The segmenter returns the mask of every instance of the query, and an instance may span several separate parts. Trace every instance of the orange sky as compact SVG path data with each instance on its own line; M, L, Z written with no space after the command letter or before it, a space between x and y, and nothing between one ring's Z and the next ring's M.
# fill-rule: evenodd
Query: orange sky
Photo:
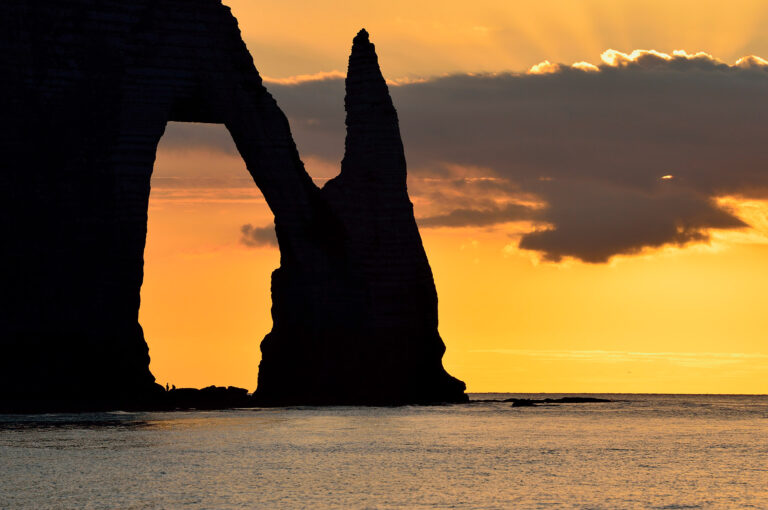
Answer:
M543 60L563 62L595 61L608 47L627 52L638 48L650 48L670 52L676 49L707 51L730 62L746 54L765 54L768 47L768 8L763 0L732 0L726 3L716 0L567 0L551 1L529 0L478 0L471 2L444 0L365 2L327 1L225 0L239 20L243 35L261 73L270 78L346 69L346 51L352 36L363 26L372 34L387 77L426 76L455 72L523 70Z
M754 228L714 233L711 243L665 248L637 255L615 257L609 264L588 264L572 260L558 264L542 262L536 253L517 249L516 226L421 229L439 293L440 331L448 348L443 363L451 373L467 382L469 391L768 393L768 315L764 313L763 297L768 286L768 204L759 200L723 197L723 201ZM744 54L768 55L768 9L755 2L672 2L474 2L470 10L464 2L329 3L229 0L260 72L270 78L344 70L352 35L363 25L371 32L386 76L391 79L479 71L524 71L544 60L569 63L584 60L597 63L607 48L706 51L731 63ZM260 341L270 328L269 276L280 260L274 247L249 248L239 243L239 227L244 224L266 225L272 217L256 187L241 187L247 173L240 158L200 149L181 149L161 143L153 177L144 283L140 316L150 348L151 368L161 385L168 381L178 386L235 385L255 389ZM181 174L215 182L186 188L163 185ZM329 174L328 164L305 159L314 176ZM430 205L415 200L416 216L426 216Z

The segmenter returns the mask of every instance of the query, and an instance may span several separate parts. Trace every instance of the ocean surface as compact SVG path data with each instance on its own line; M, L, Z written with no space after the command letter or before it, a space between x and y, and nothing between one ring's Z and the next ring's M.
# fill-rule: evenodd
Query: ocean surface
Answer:
M595 395L615 402L514 408L508 403L388 408L286 408L203 412L0 415L0 508L483 508L646 508L669 509L718 508L768 508L768 396L614 395ZM472 394L472 399L557 397L562 395Z

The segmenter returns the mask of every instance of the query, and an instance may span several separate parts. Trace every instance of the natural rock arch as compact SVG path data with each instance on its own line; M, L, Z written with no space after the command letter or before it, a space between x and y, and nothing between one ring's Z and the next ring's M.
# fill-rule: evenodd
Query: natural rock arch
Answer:
M396 114L366 32L355 39L347 84L347 145L341 175L319 190L302 167L286 118L264 87L229 9L216 0L136 0L106 3L92 0L70 2L13 0L0 6L2 65L9 79L2 84L3 112L2 152L8 167L2 174L2 264L6 284L0 324L3 351L0 400L16 399L140 401L156 391L138 315L150 181L157 145L169 120L224 123L274 215L282 262L272 279L274 329L263 342L257 397L259 403L401 403L463 400L464 384L445 373L441 363L444 347L437 332L437 296L405 186L405 162Z

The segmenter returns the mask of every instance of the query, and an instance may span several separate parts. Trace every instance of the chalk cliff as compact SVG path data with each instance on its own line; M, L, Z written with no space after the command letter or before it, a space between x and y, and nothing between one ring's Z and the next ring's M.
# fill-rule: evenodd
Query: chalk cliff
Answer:
M248 168L274 214L282 264L273 276L273 330L264 341L257 399L263 403L401 403L463 400L463 384L446 374L440 362L444 348L437 332L436 293L405 189L405 165L395 112L365 33L355 39L347 87L348 139L341 175L320 191L304 171L286 119L262 83L229 9L218 0L71 0L7 0L0 4L0 159L0 350L0 401L70 402L141 403L162 395L149 370L149 353L138 318L151 175L158 143L168 121L224 123Z

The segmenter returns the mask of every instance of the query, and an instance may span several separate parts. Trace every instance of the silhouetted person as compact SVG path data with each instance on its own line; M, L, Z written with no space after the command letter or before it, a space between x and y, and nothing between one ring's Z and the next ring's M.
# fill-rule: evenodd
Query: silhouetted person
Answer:
M167 382L165 386L166 391L169 391L169 385Z

